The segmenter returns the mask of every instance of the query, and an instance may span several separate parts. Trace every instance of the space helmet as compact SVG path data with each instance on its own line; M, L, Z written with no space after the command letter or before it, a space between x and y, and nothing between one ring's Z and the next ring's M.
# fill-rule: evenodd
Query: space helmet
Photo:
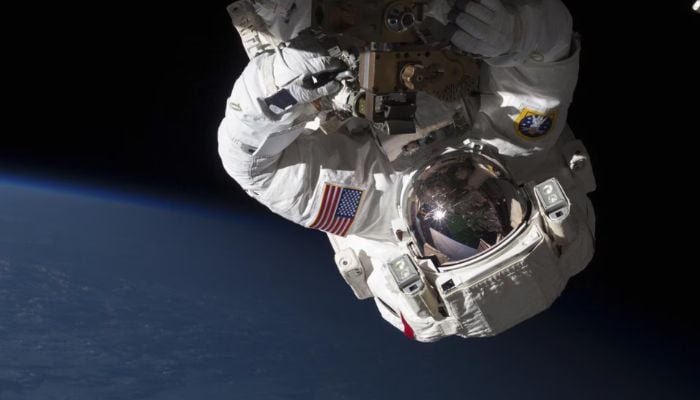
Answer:
M497 156L496 152L478 144L444 153L432 159L416 171L405 186L400 197L400 212L413 244L410 249L414 256L421 259L431 258L442 266L456 265L497 247L508 240L527 220L530 204L524 190L514 183L511 175Z

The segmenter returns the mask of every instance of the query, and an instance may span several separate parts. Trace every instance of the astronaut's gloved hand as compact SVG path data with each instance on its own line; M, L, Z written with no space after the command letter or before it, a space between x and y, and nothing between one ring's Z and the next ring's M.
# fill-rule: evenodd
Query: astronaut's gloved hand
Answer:
M346 69L344 63L340 60L321 53L287 47L280 50L274 57L272 64L272 78L277 91L271 95L260 99L264 111L274 116L278 116L286 112L296 105L310 103L320 98L337 92L342 86L335 78L340 72Z
M448 18L453 22L454 32L451 37L451 43L458 48L469 53L486 57L496 57L506 54L514 47L515 33L515 16L503 6L500 0L484 0L472 1L458 0Z

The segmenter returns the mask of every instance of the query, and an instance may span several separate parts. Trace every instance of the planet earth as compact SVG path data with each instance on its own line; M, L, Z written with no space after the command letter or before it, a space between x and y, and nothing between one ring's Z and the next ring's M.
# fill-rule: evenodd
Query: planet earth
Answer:
M516 398L589 399L598 398L671 399L698 398L695 364L681 347L654 332L644 331L636 320L615 314L588 292L571 284L551 309L494 338L475 339L448 338L428 345L411 341L381 319L372 301L357 301L336 270L330 246L322 232L307 230L268 213L244 213L158 197L13 177L0 177L0 400L147 399L270 399L481 399Z

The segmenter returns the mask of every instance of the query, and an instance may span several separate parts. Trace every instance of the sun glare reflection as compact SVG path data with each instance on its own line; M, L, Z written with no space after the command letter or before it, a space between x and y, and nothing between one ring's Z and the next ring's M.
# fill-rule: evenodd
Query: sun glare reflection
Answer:
M439 221L445 218L446 214L446 211L443 209L439 209L435 211L433 215L433 219Z

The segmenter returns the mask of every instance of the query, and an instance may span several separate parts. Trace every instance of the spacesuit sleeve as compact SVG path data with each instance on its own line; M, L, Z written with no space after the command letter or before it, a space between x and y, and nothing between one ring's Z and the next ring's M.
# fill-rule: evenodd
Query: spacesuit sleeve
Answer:
M275 88L266 87L266 70L269 56L264 54L254 58L239 77L227 102L226 113L218 131L219 153L226 170L246 192L276 213L296 223L340 236L360 234L366 237L382 238L389 234L388 223L382 218L390 218L388 211L391 198L393 181L390 165L370 135L364 134L355 135L336 132L326 134L307 125L317 113L313 106L300 104L277 120L273 120L263 112L257 99L275 92Z
M560 0L532 0L512 3L511 7L517 11L517 33L514 51L502 56L486 60L481 76L481 95L479 112L475 118L475 127L485 141L490 142L506 156L527 156L549 148L556 142L563 129L578 77L579 49L577 38L573 35L571 15Z

